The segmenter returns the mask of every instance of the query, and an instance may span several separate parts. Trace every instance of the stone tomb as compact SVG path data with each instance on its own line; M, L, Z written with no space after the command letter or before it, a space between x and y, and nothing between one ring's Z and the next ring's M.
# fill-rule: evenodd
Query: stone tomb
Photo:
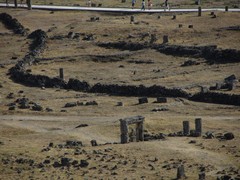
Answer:
M130 142L129 141L129 130L128 126L132 124L136 124L136 129L133 135L136 136L133 138L132 136L131 139L136 139L136 142L140 141L144 141L144 128L143 123L145 118L142 116L133 116L135 117L124 118L126 119L122 119L118 120L120 121L121 140L121 142L122 144Z

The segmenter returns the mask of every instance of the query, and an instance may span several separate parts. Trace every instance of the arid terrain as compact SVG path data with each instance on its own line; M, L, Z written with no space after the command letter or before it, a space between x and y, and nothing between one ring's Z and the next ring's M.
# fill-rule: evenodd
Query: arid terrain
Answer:
M168 13L156 13L132 14L95 12L47 11L7 8L0 8L0 15L6 13L17 20L24 28L24 33L16 33L0 19L0 159L0 179L142 179L176 179L178 166L184 165L186 179L198 179L200 174L205 173L207 180L218 179L240 179L240 100L240 80L240 35L239 26L240 12L203 12L200 18L197 13L172 14ZM145 117L144 126L144 134L155 138L140 142L120 143L120 119L139 115ZM43 39L43 45L37 53L31 56L33 60L29 63L23 65L24 79L18 78L17 63L27 60L27 55L39 48L28 35L39 29L47 34ZM189 121L191 129L195 129L195 118L202 118L202 137L181 136L183 121ZM217 56L206 56L206 51L199 50L200 54L194 54L192 50L183 51L180 47L211 47L216 47ZM206 1L205 7L239 6L238 1ZM215 88L216 82L220 84L231 75L236 76L236 85L232 88ZM35 1L36 4L81 5L86 1L53 1ZM64 69L64 81L56 85L48 84L40 78L48 77L53 81L59 78L59 68ZM216 100L213 96L206 98L203 92L204 102L194 97L205 87L213 94L221 95ZM129 7L120 2L98 1L105 7ZM177 7L196 7L192 1L171 1ZM166 92L152 93L147 91L156 86L166 87ZM70 86L69 79L79 80L80 86ZM167 103L156 103L157 97L167 97ZM144 96L148 97L148 103L139 104L139 98ZM234 138L230 140L223 135L227 133L233 134ZM104 89L105 85L116 86L115 90ZM97 140L98 146L91 146L91 140ZM169 43L163 43L164 35L168 36ZM165 49L178 48L174 53ZM134 22L130 23L131 15L134 15ZM89 87L82 87L83 80ZM130 93L130 86L137 90Z

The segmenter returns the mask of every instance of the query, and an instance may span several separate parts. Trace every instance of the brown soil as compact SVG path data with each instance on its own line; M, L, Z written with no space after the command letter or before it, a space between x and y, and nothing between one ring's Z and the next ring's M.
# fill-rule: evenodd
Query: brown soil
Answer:
M168 98L168 102L164 104L152 103L157 99L149 97L149 103L138 105L138 97L130 97L110 96L106 94L93 94L55 88L44 89L24 86L9 79L8 70L24 57L31 41L24 36L17 35L0 24L0 64L4 65L0 67L0 121L0 179L51 179L172 179L176 178L177 168L180 164L184 164L186 176L190 179L197 179L202 166L206 168L206 179L213 179L224 174L229 174L233 177L240 177L240 122L240 110L239 106L212 104L194 102L181 98ZM199 92L201 86L212 86L232 74L240 77L240 63L230 63L209 65L203 58L193 58L168 56L151 49L146 49L138 51L122 51L115 49L108 49L97 46L97 42L114 42L118 41L149 42L150 38L147 34L156 34L158 44L162 44L162 36L167 34L171 44L186 45L210 45L214 44L223 49L230 48L240 50L239 31L227 31L219 28L239 25L240 13L216 12L218 18L214 19L207 13L203 13L203 17L198 17L196 13L178 14L176 20L171 20L173 14L162 14L159 20L157 14L135 14L136 24L130 24L130 15L87 12L67 12L29 11L17 9L0 9L0 13L6 12L15 18L26 28L31 32L37 29L42 29L48 33L47 47L39 57L40 62L30 67L33 74L39 74L57 77L59 68L64 68L66 82L70 78L76 78L91 83L141 85L150 86L155 84L171 88L180 87L191 93ZM147 132L152 134L177 132L182 130L182 120L189 120L191 129L194 129L194 118L202 117L204 133L211 130L216 135L221 133L232 132L235 136L234 140L220 141L216 138L210 139L187 137L168 137L164 140L159 140L121 144L102 144L120 142L119 118L141 115L145 117L144 125ZM29 109L24 110L17 108L13 111L8 110L8 104L23 96L44 106L44 111L36 112ZM63 157L71 158L75 160L87 160L90 164L84 168L75 167L53 168L53 162L58 161ZM64 144L67 140L73 140L82 141L84 146L76 149L86 152L74 156L75 148L56 148L57 144ZM67 102L86 102L94 100L98 102L98 106L78 106L70 108L63 108ZM61 40L52 40L53 36L65 36L70 32L81 33L80 40L65 38ZM180 67L188 59L199 62L201 64L187 67ZM84 34L93 34L94 41L82 41ZM31 167L28 163L17 163L20 158L35 161ZM234 91L220 91L225 93L240 94L240 88L239 84ZM151 111L158 107L166 107L168 111L155 112ZM93 138L102 146L92 147L90 142ZM55 145L48 151L42 151L51 141ZM91 16L101 17L98 22L89 22ZM38 166L47 159L51 160L49 164L44 164L44 168ZM14 92L14 99L8 99L7 95ZM74 128L81 124L88 124L88 127ZM47 107L52 108L53 112L46 112ZM118 102L123 102L124 106L116 106ZM190 140L196 140L196 144L190 144ZM183 24L183 28L178 28L179 24ZM192 23L193 29L187 28ZM132 63L140 61L144 63Z

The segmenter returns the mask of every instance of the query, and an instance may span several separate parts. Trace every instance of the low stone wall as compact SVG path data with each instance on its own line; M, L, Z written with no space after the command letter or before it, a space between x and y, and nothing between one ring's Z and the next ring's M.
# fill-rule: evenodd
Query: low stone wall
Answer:
M240 95L228 94L212 92L209 92L205 93L198 93L190 97L189 100L201 102L212 103L220 104L224 104L240 106Z
M130 85L122 85L114 84L106 85L98 83L99 84L95 84L89 91L95 93L105 93L113 95L126 96L141 96L156 97L160 96L169 97L181 97L188 98L189 96L189 94L184 91L180 89L171 89L161 86L154 85L149 87L147 87L142 85L138 86Z
M145 44L141 43L134 43L122 41L120 42L115 42L99 43L98 45L101 47L110 48L114 48L123 50L127 50L134 51L149 48L155 49L160 52L168 55L177 56L195 57L200 58L198 57L204 58L210 63L229 63L240 62L240 51L235 49L223 49L217 48L217 46L216 45L204 46L184 46L176 45L160 44L162 45L157 44L153 44L153 45L146 43Z
M13 30L15 32L13 33L19 34L26 35L27 33L26 29L20 24L22 23L19 23L17 19L13 18L12 17L12 16L6 13L1 13L0 16L0 21L9 29Z
M108 48L112 48L124 50L128 50L132 51L141 50L145 48L148 48L151 47L147 44L139 43L131 43L123 41L119 41L121 42L112 42L102 43L98 43L98 46Z
M11 78L17 82L30 86L45 87L53 87L71 89L78 91L83 91L93 93L105 93L113 95L126 96L138 96L157 97L161 96L168 97L178 97L189 98L190 100L203 102L225 104L236 105L240 106L240 95L231 95L220 93L214 93L210 92L206 93L198 93L190 97L190 95L184 91L180 89L171 89L161 86L154 85L149 87L146 87L142 85L137 86L129 85L123 85L113 84L107 85L98 83L92 86L90 86L87 82L76 79L69 79L68 84L63 80L59 78L51 78L47 76L41 75L35 75L31 74L27 71L27 67L32 65L36 60L36 56L44 50L47 38L47 34L43 30L38 29L32 33L27 37L33 39L33 41L29 48L30 50L28 54L13 67L9 71ZM219 60L221 60L229 58L234 62L239 59L239 51L233 50L220 50L216 49L216 46L192 47L163 45L156 46L155 44L154 48L157 48L159 51L167 54L183 56L185 55L192 56L204 56L208 58L216 58ZM8 28L12 29L16 33L24 33L24 27L9 15L5 13L0 14L0 19ZM118 43L110 43L106 44L102 43L103 44L99 46L108 47L112 47L122 49L138 50L143 49L150 46L143 44L137 44L122 42Z

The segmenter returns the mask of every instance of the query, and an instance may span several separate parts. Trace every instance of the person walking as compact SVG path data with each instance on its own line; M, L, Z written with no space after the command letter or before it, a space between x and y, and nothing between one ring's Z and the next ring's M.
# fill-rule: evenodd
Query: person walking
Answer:
M142 6L141 10L145 10L145 0L142 0Z
M165 12L167 8L169 11L169 5L168 0L165 0L164 4L164 8Z
M132 9L134 9L136 1L137 0L132 0Z
M148 9L150 10L152 7L152 1L150 0L148 0Z

